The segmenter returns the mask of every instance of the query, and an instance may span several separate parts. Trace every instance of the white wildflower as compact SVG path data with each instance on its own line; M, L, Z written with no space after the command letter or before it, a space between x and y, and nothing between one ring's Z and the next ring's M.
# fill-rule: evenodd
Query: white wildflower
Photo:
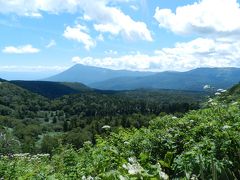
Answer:
M34 155L29 159L34 161L35 160L39 160L40 158L36 155Z
M127 172L131 175L134 175L139 174L144 170L141 166L137 161L135 158L132 157L128 159L129 161L129 163L125 164L124 163L122 167L127 170L129 171Z
M191 177L191 180L198 180L198 178L194 173Z
M208 101L208 103L214 102L213 101L213 99L211 97Z
M222 92L224 90L222 89L217 89L217 92Z
M122 180L127 180L127 178L121 175L119 175L119 179Z
M125 145L129 145L130 143L127 141L124 142Z
M31 154L27 153L20 153L18 154L13 154L14 157L25 158L29 156Z
M215 102L212 102L211 104L212 106L216 106L219 105Z
M224 130L231 128L231 126L225 125L221 128Z
M128 158L128 161L131 163L136 163L137 162L136 158L132 157Z
M104 129L110 129L112 127L108 125L105 125L101 128Z
M82 176L82 180L94 180L94 178L90 176L86 177L87 176Z
M158 162L157 166L158 164L158 171L160 179L167 180L169 180L169 176L164 172L163 172L160 164Z
M159 173L160 178L164 180L168 180L169 178L169 177L165 172L161 171Z
M237 105L239 103L237 102L233 102L232 105Z
M217 92L224 93L228 90L221 89L218 89Z
M49 154L37 154L38 157L49 157L51 155Z
M204 85L203 88L205 90L211 89L211 86L209 85Z
M90 141L86 141L85 140L84 145L92 145L92 142Z
M177 117L175 116L173 116L172 119L177 119Z

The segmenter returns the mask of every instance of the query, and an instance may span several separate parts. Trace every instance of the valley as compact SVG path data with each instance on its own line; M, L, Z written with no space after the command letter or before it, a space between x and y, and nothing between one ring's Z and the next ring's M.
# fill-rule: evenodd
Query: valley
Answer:
M0 0L0 180L240 180L240 40L240 0L85 0Z
M239 102L239 85L235 86L228 91L208 100L208 95L215 96L205 92L166 90L105 91L93 89L78 83L63 83L32 81L1 81L0 88L0 123L1 137L0 144L1 148L0 175L5 178L18 177L36 178L39 174L46 178L54 177L58 179L64 177L68 179L77 179L85 176L103 179L107 179L122 176L134 178L154 178L159 176L164 179L191 176L203 176L208 179L212 177L229 178L239 177L238 171L239 165L239 158L237 154L239 150ZM197 163L191 159L199 159L202 163ZM131 171L131 166L135 166L134 172ZM13 167L11 163L17 163Z
M230 178L239 177L238 170L239 166L237 154L239 150L239 93L239 84L226 91L222 89L218 90L212 84L222 88L231 86L238 78L236 74L239 70L227 69L214 69L211 75L201 76L197 75L199 80L190 72L184 78L192 79L197 85L191 84L189 80L186 86L182 83L178 86L177 82L185 82L181 75L177 75L180 79L170 72L164 75L149 75L141 77L121 77L104 82L106 88L98 89L90 87L82 83L76 82L30 81L15 80L9 81L1 79L0 90L0 153L1 157L0 164L0 177L9 178L18 176L34 178L41 174L46 178L53 177L57 179L64 177L68 179L78 179L85 176L103 179L110 179L121 176L132 178L154 178L159 176L164 179L194 176L209 178L213 177ZM143 83L138 88L130 90L114 88L114 83L123 82L122 87L127 83L135 86L132 79L141 80L151 78L152 82L147 80L150 84L155 82L153 76L157 77L160 87L147 86ZM205 81L210 77L212 85L206 85L200 88ZM192 162L193 157L204 164ZM217 81L217 79L226 77L226 81ZM12 162L17 163L15 167L10 166ZM174 82L166 76L173 76ZM166 82L171 83L161 89ZM58 166L59 161L63 163L62 167ZM226 139L219 142L219 137ZM36 162L40 163L37 169ZM132 173L131 166L135 168ZM228 81L228 76L233 81ZM113 85L108 87L108 82ZM195 73L199 71L203 72L199 68ZM236 80L231 77L236 76ZM225 130L228 134L226 137Z
M50 138L57 138L65 144L71 144L78 148L82 146L84 141L90 140L94 142L95 135L104 133L101 126L109 125L113 128L123 127L126 128L134 127L139 128L143 126L147 126L149 121L160 114L166 114L175 113L180 115L192 109L199 109L201 101L205 98L205 94L197 92L156 90L148 91L102 91L90 88L78 83L63 83L32 81L6 81L1 83L0 92L0 99L1 125L6 128L11 130L10 132L21 144L20 152L30 152L34 153L41 152L45 153L37 146L43 142L41 138L47 137ZM46 153L50 153L54 147L48 147ZM56 133L58 136L51 136Z

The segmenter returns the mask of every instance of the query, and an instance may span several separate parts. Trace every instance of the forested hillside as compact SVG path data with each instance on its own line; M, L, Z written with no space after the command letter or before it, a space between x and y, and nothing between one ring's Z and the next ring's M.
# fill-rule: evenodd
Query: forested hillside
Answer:
M34 93L38 93L38 94L51 99L57 98L65 95L76 94L84 92L88 92L92 90L88 87L80 83L72 83L56 82L38 81L12 81L9 83L11 83L26 89Z
M79 89L72 95L68 95L55 99L48 99L44 97L26 90L9 82L4 82L0 84L0 124L2 133L9 134L9 139L14 139L14 146L17 145L17 148L12 148L11 143L6 146L8 147L0 149L0 153L11 151L12 152L47 153L51 153L52 149L62 144L70 144L78 148L83 146L84 141L88 140L95 143L95 136L100 135L106 132L101 128L106 124L110 125L113 129L120 127L128 128L133 127L139 128L143 126L147 126L150 120L160 114L176 113L177 117L190 110L199 108L201 100L206 96L200 93L190 92L152 91L110 92L100 91L94 92L93 90L80 86L81 84L68 83L62 84L47 82L20 82L13 82L34 91L36 90L42 94L52 94L55 86L56 96L62 93L66 93L65 88L71 86L72 89Z
M142 101L147 104L140 104L141 100L136 93L132 99L127 96L91 94L87 96L82 94L67 96L48 102L48 109L42 109L37 114L44 117L37 117L30 119L25 117L20 120L13 114L1 117L1 147L0 176L6 179L20 178L25 179L239 179L240 159L240 93L240 84L225 92L221 90L204 104L202 109L188 112L184 115L178 112L186 112L189 108L183 111L178 108L168 114L164 113L163 109L156 110L156 105L153 100L149 101ZM37 99L45 99L37 96ZM22 152L29 153L31 154L22 154ZM7 83L6 87L11 86Z

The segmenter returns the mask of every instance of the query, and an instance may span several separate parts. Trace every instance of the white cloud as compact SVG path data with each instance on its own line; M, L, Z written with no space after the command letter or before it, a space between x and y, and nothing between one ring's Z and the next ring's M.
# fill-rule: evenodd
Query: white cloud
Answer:
M120 34L124 37L131 40L139 39L148 41L152 41L153 40L150 32L147 27L147 25L143 22L138 21L134 21L131 17L125 14L119 9L114 7L110 7L103 3L93 3L95 7L88 7L88 6L84 8L85 12L90 18L95 20L96 22L94 25L95 30L96 30L103 33L109 33L114 35L118 35Z
M13 13L14 13L21 16L41 17L41 15L38 10L37 3L37 1L35 0L30 1L26 0L11 0L7 1L3 0L0 0L0 13L4 14Z
M132 70L149 71L147 70L156 71L165 71L170 70L183 71L193 69L199 67L240 67L240 42L229 40L231 39L219 39L215 40L206 38L199 38L192 41L183 43L178 43L172 48L165 48L155 51L155 54L151 56L146 54L137 53L118 57L113 57L109 56L104 58L99 58L87 57L83 58L77 57L73 57L72 62L93 66L102 67L113 69L125 69Z
M177 34L189 34L196 33L202 35L239 35L240 29L240 23L239 19L240 15L240 10L239 3L235 0L201 0L193 4L179 7L178 7L175 12L169 9L162 9L157 6L154 17L159 23L160 27L166 28Z
M64 32L63 36L68 39L77 41L84 44L85 49L89 50L91 48L95 46L95 42L87 32L87 27L85 26L79 25L77 25L74 27L67 26Z
M27 44L29 45L17 46L19 47L9 46L5 47L2 51L3 53L14 54L27 54L36 53L40 52L40 49L38 49L31 46L33 45Z
M44 66L40 65L36 66L14 66L10 65L8 66L0 66L0 71L3 72L46 72L53 71L57 72L65 70L69 68L70 67L62 66Z
M46 48L50 48L56 46L56 44L55 40L50 40L50 41L46 46Z
M150 32L147 27L147 25L143 22L138 21L134 21L131 17L125 14L118 8L114 6L118 3L129 2L128 0L73 0L18 0L14 0L8 1L4 0L0 0L0 13L6 14L10 13L14 13L23 16L32 16L37 17L41 16L42 12L57 14L64 12L71 13L83 13L84 20L90 21L94 21L96 30L103 33L110 33L116 35L121 35L129 39L139 39L148 41L152 41L152 37Z

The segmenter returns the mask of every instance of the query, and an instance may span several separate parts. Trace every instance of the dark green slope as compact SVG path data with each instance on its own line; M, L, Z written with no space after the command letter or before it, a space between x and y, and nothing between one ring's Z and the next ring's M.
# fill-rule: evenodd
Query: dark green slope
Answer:
M99 89L110 90L127 90L144 88L149 89L172 89L185 90L202 91L204 85L208 84L216 88L225 88L223 89L229 88L240 81L240 68L199 68L190 71L184 72L164 72L149 76L141 77L127 77L129 78L124 77L112 79L105 81L91 84L91 87Z
M79 83L64 83L56 82L38 81L11 81L11 83L26 89L32 92L37 93L43 96L50 98L56 98L60 97L64 95L75 94L87 91L91 91L91 89L84 85Z
M47 99L37 94L33 93L30 92L22 88L8 82L1 82L0 87L0 115L8 115L17 117L21 118L20 117L22 113L28 113L24 115L30 114L29 115L38 111L44 109L48 106L48 102L49 103Z

